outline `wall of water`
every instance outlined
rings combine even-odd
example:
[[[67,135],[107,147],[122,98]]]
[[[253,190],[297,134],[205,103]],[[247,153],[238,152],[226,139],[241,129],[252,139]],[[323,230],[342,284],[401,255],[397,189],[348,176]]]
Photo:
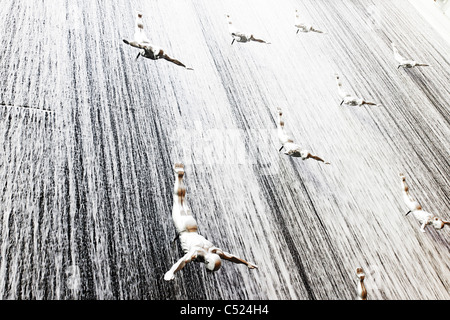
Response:
[[[0,7],[0,229],[0,299],[355,299],[357,266],[364,268],[369,299],[449,299],[449,228],[419,232],[420,223],[405,212],[398,174],[404,172],[412,193],[427,210],[450,221],[449,145],[450,47],[407,1],[334,1],[178,0],[52,1],[2,0]],[[227,262],[213,275],[198,263],[190,263],[170,283],[163,280],[164,274],[182,254],[171,218],[174,162],[184,162],[188,204],[199,224],[199,232],[219,247],[258,265],[257,271]],[[135,60],[137,50],[121,42],[134,34],[135,9],[142,11],[147,35],[168,54],[195,69],[190,71],[165,61]],[[286,128],[298,144],[329,161],[331,165],[287,157],[277,151],[276,108],[283,108]],[[382,106],[341,107],[333,73],[339,73],[346,89]],[[236,26],[272,43],[231,43],[224,14],[230,14]],[[397,69],[390,43],[394,41],[405,56],[430,63],[431,68]],[[293,25],[295,8],[309,22],[328,34],[297,34]]]

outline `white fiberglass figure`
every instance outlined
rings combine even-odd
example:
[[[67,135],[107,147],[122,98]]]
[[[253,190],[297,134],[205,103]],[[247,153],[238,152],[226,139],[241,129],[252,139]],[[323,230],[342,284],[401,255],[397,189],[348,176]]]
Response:
[[[282,118],[283,113],[280,107],[278,107],[278,125],[277,129],[279,142],[283,145],[279,150],[280,153],[282,149],[285,149],[284,154],[294,157],[299,157],[303,160],[309,159],[313,159],[322,162],[326,164],[330,164],[329,162],[325,162],[322,158],[311,154],[308,150],[302,150],[300,146],[294,143],[291,137],[286,134],[284,130],[284,122]]]
[[[154,60],[163,59],[175,64],[183,67],[190,70],[194,70],[191,68],[187,68],[184,64],[177,60],[170,57],[160,48],[151,44],[148,39],[145,33],[142,18],[143,14],[137,11],[134,39],[131,41],[124,39],[123,40],[124,43],[136,48],[141,49],[137,55],[136,60],[141,56],[149,59]]]
[[[305,24],[300,18],[298,11],[299,10],[295,10],[295,24],[294,24],[297,29],[297,32],[296,32],[298,35],[298,32],[309,33],[307,32],[325,33],[323,31],[315,29],[313,26]]]
[[[343,90],[342,85],[342,83],[338,74],[335,74],[337,86],[338,86],[338,93],[340,97],[342,100],[340,104],[340,105],[345,104],[351,106],[361,106],[365,104],[370,105],[377,105],[376,103],[365,101],[365,100],[355,96],[353,96],[347,92]]]
[[[394,51],[394,57],[398,64],[398,65],[397,69],[401,67],[406,68],[412,68],[420,66],[429,66],[428,64],[418,63],[417,62],[413,60],[409,60],[405,58],[399,53],[398,49],[395,44],[396,43],[392,43],[393,53]]]
[[[428,225],[432,225],[436,229],[442,229],[446,225],[450,225],[450,222],[445,221],[428,212],[424,211],[421,206],[409,193],[409,189],[406,183],[406,178],[401,172],[399,175],[401,179],[401,184],[404,202],[410,210],[406,214],[412,213],[415,217],[421,224],[420,230],[425,233],[425,227]]]
[[[174,264],[170,270],[166,272],[164,279],[167,281],[174,279],[174,274],[182,269],[188,263],[192,261],[197,261],[205,263],[207,270],[212,271],[217,271],[221,266],[221,258],[239,264],[244,264],[250,269],[258,268],[257,266],[239,258],[216,247],[204,237],[197,233],[198,227],[197,223],[190,211],[186,203],[186,189],[183,182],[184,170],[184,165],[180,163],[174,164],[175,180],[173,195],[173,203],[172,218],[183,250],[185,255]]]
[[[258,39],[253,36],[253,34],[249,34],[243,33],[237,30],[234,26],[231,19],[230,15],[227,14],[226,17],[228,25],[229,32],[231,35],[233,39],[231,43],[231,46],[234,42],[235,41],[244,43],[252,41],[269,44],[271,43],[265,41],[261,39]]]

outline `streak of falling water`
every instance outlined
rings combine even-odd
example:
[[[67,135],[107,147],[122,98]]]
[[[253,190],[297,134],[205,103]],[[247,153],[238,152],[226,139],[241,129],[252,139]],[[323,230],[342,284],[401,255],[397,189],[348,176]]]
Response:
[[[366,269],[369,299],[449,299],[449,228],[423,234],[402,203],[398,173],[405,172],[412,192],[425,208],[449,220],[449,146],[450,132],[448,112],[450,69],[449,46],[407,1],[237,1],[139,1],[0,1],[0,102],[7,105],[0,108],[0,299],[355,299],[356,290],[355,267]],[[183,252],[173,240],[175,233],[171,218],[174,161],[185,162],[188,202],[203,234],[216,245],[258,265],[258,271],[225,262],[220,272],[209,274],[198,264],[187,265],[172,282],[164,282],[163,275]],[[136,51],[121,42],[134,33],[134,12],[141,9],[149,39],[195,70],[189,71],[163,61],[135,60]],[[284,109],[286,127],[298,143],[331,162],[331,166],[288,158],[277,151],[275,107]],[[340,107],[333,76],[338,71],[346,88],[383,106],[356,108]],[[230,13],[236,25],[273,44],[231,44],[224,16]],[[397,71],[390,45],[393,40],[406,55],[432,64],[430,68]],[[294,34],[293,11],[298,8],[307,21],[329,34]]]

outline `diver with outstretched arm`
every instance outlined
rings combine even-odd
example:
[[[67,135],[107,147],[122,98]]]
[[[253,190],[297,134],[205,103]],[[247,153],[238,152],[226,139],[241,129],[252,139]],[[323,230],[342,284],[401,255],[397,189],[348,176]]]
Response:
[[[297,29],[297,32],[295,33],[301,32],[306,33],[311,32],[322,33],[326,33],[322,31],[314,28],[313,26],[305,24],[303,21],[301,21],[298,11],[299,10],[295,10],[295,21],[294,25]]]
[[[403,199],[405,203],[409,210],[406,214],[412,213],[415,217],[421,224],[420,230],[425,233],[425,227],[428,225],[432,225],[436,229],[442,229],[446,225],[450,225],[450,222],[445,221],[428,212],[424,211],[418,201],[413,198],[409,193],[409,189],[406,183],[406,178],[403,173],[400,173],[399,176],[401,180],[401,184]]]
[[[342,83],[338,74],[335,74],[336,82],[338,89],[338,93],[340,97],[342,100],[340,104],[340,105],[345,104],[351,106],[361,106],[366,104],[367,105],[377,105],[376,103],[372,102],[365,101],[365,100],[355,96],[353,96],[347,92],[343,89]]]
[[[231,46],[235,41],[239,42],[244,43],[252,41],[262,43],[271,44],[261,39],[255,38],[253,34],[248,34],[238,31],[234,26],[231,19],[230,15],[227,14],[226,17],[228,25],[229,32],[233,39],[231,43]]]
[[[221,259],[227,260],[234,263],[246,265],[250,269],[258,268],[257,266],[238,257],[213,246],[213,244],[205,238],[197,233],[198,226],[187,205],[185,199],[186,193],[186,189],[183,182],[184,172],[184,165],[180,163],[174,164],[175,180],[173,195],[173,202],[172,217],[181,245],[182,249],[186,254],[177,261],[165,275],[164,278],[167,281],[174,279],[174,274],[182,269],[187,264],[193,261],[204,262],[208,271],[216,271],[220,269],[221,265]]]
[[[395,43],[392,43],[392,48],[394,53],[394,57],[398,64],[397,69],[401,68],[399,67],[408,68],[412,68],[416,67],[429,66],[428,64],[420,63],[417,62],[413,60],[404,58],[399,52],[397,47]]]
[[[183,67],[189,70],[193,70],[192,68],[188,68],[182,63],[178,60],[170,57],[160,48],[151,44],[148,39],[144,31],[144,26],[142,20],[142,13],[138,12],[136,18],[134,39],[132,40],[123,39],[123,42],[126,44],[136,48],[141,49],[136,57],[136,61],[140,56],[153,60],[163,59],[170,62]]]
[[[285,154],[294,157],[299,157],[303,160],[309,159],[313,159],[322,162],[326,164],[330,164],[330,163],[317,156],[312,154],[307,150],[302,150],[301,147],[293,142],[292,138],[287,135],[284,130],[284,122],[282,118],[283,113],[280,107],[277,108],[278,114],[278,123],[277,130],[279,142],[283,145],[280,147],[279,152],[285,148]]]

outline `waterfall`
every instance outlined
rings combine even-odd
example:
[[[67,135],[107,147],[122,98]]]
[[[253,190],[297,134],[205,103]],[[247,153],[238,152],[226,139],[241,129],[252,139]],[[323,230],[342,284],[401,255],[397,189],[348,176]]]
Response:
[[[356,299],[357,286],[356,267],[364,268],[368,299],[449,299],[450,229],[419,231],[420,226],[403,203],[398,173],[406,174],[411,192],[425,209],[449,221],[450,189],[449,172],[450,134],[448,102],[450,97],[450,46],[407,0],[391,1],[260,0],[190,1],[165,0],[49,1],[3,0],[0,9],[0,252],[0,299],[149,299],[153,300],[218,299],[331,300]],[[189,264],[169,283],[162,276],[182,255],[171,217],[174,162],[184,162],[188,204],[199,225],[199,232],[219,248],[259,265],[253,270],[224,260],[221,270],[211,274],[197,261]],[[142,12],[147,37],[171,56],[194,68],[190,71],[164,60],[135,59],[138,50],[124,44],[122,40],[133,36],[136,9]],[[315,161],[291,158],[279,151],[277,136],[277,107],[282,107],[286,130],[298,144],[332,163],[328,165]],[[341,105],[333,73],[338,72],[346,90],[381,105],[356,107]],[[232,43],[224,14],[230,14],[236,27],[272,43]],[[392,41],[407,56],[431,64],[431,68],[397,69],[391,46]],[[297,33],[293,23],[295,9],[310,23],[327,34]]]

